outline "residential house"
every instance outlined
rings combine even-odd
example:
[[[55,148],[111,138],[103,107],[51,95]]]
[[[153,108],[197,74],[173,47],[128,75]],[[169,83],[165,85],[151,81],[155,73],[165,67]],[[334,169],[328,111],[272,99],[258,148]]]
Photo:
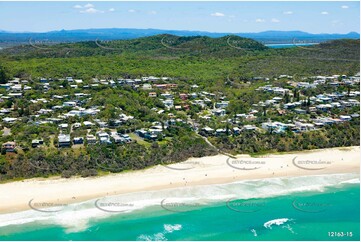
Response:
[[[200,130],[202,131],[207,135],[214,135],[215,130],[209,127],[205,127]]]
[[[99,139],[100,143],[108,144],[112,143],[110,139],[110,137],[108,133],[104,132],[98,132],[97,135]]]
[[[43,144],[43,142],[44,144],[43,139],[34,139],[36,140],[32,140],[31,144],[32,148],[35,148]]]
[[[149,95],[149,97],[157,97],[157,93],[155,92],[150,92]]]
[[[83,137],[74,137],[73,140],[73,144],[75,145],[79,144],[83,144],[84,142],[84,141]]]
[[[59,134],[58,137],[58,147],[69,147],[71,146],[71,142],[70,135],[68,134]]]
[[[86,137],[87,144],[96,144],[97,142],[97,140],[95,136],[90,134],[89,133]]]
[[[7,152],[15,152],[16,146],[16,142],[10,141],[2,144],[2,149],[6,151]]]

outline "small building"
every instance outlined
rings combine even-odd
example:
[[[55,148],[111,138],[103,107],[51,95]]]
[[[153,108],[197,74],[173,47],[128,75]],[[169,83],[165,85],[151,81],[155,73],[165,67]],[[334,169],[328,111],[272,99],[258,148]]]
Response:
[[[96,144],[97,142],[97,140],[95,136],[90,134],[89,133],[86,137],[86,140],[88,144]]]
[[[221,101],[223,102],[219,102],[215,104],[215,107],[221,109],[227,108],[229,104],[229,102],[227,101]]]
[[[226,115],[226,110],[224,109],[215,109],[217,110],[212,110],[212,113],[216,116],[217,116],[221,117]]]
[[[301,131],[310,131],[315,130],[314,124],[307,123],[295,122],[295,126]]]
[[[65,102],[64,101],[63,106],[68,107],[74,107],[78,104],[77,103],[73,101],[68,101],[70,102]]]
[[[243,128],[243,130],[255,130],[258,128],[256,126],[252,125],[244,125]]]
[[[298,114],[306,114],[307,112],[308,111],[299,108],[295,108],[297,109],[294,109],[294,112]]]
[[[132,142],[132,140],[129,135],[125,134],[121,135],[121,136],[127,143]]]
[[[39,147],[38,146],[43,144],[43,142],[44,144],[43,139],[35,139],[34,141],[33,139],[31,145],[32,147],[33,148]]]
[[[70,126],[68,124],[64,123],[63,124],[59,124],[59,128],[62,129],[66,129]]]
[[[98,132],[97,135],[99,137],[100,143],[105,143],[107,144],[112,143],[110,139],[110,137],[108,133],[104,132]]]
[[[214,133],[214,129],[213,129],[209,127],[206,127],[202,128],[202,131],[206,133],[208,135],[213,135]]]
[[[84,141],[83,137],[74,137],[73,139],[73,143],[74,145],[79,144],[83,144],[84,142]]]
[[[58,147],[69,147],[71,146],[71,142],[70,135],[68,134],[59,134],[58,139]]]
[[[2,144],[2,149],[6,151],[7,152],[15,152],[16,146],[16,142],[10,141]]]
[[[218,136],[225,135],[227,131],[225,130],[227,129],[217,129],[216,132],[217,137]]]
[[[81,127],[81,123],[75,123],[72,125],[73,129],[77,129]]]
[[[189,99],[188,98],[188,95],[184,93],[180,93],[182,94],[179,94],[180,99],[185,100]]]
[[[11,124],[17,121],[19,119],[15,118],[5,117],[4,119],[3,117],[3,122],[5,122]]]
[[[343,121],[350,121],[352,119],[351,116],[347,115],[340,115],[340,119]]]
[[[241,130],[237,127],[234,127],[232,130],[234,135],[239,135]]]
[[[150,92],[149,95],[149,97],[157,97],[157,93],[155,92]]]

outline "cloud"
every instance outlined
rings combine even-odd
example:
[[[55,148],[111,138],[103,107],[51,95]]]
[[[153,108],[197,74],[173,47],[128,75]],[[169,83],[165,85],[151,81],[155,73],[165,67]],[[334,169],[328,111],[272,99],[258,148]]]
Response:
[[[104,13],[104,11],[96,9],[94,5],[89,3],[86,4],[82,6],[83,5],[77,5],[73,6],[73,8],[78,9],[83,9],[79,11],[79,13],[88,14],[100,13]],[[115,11],[114,7],[109,9],[110,12]]]
[[[80,13],[88,14],[103,13],[105,12],[94,8],[88,8],[85,10],[80,11]]]
[[[344,5],[340,7],[343,9],[348,9],[350,7],[346,5]]]
[[[292,15],[294,13],[291,11],[284,11],[283,14],[288,15]]]
[[[263,19],[257,18],[259,19],[254,20],[258,23],[262,23],[266,21]]]
[[[279,23],[281,21],[275,18],[273,18],[272,17],[271,22],[275,23]]]
[[[216,17],[224,17],[225,15],[225,14],[218,12],[214,12],[216,13],[212,13],[211,16]]]
[[[112,12],[116,11],[115,10],[115,8],[111,8],[107,11]]]
[[[147,12],[152,15],[156,15],[157,13],[157,12],[153,10],[154,11],[152,11]]]
[[[94,5],[89,3],[87,4],[86,5],[85,3],[84,8],[94,8]]]
[[[326,11],[321,12],[322,15],[326,15],[330,14]]]
[[[135,13],[137,11],[133,9],[129,9],[128,12],[131,13]]]

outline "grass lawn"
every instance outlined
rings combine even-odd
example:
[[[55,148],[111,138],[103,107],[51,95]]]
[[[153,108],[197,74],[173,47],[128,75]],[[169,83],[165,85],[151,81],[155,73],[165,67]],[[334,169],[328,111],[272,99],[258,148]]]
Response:
[[[147,148],[149,148],[151,145],[151,143],[150,143],[146,141],[145,141],[137,135],[134,133],[130,133],[129,135],[131,139],[137,141],[138,144],[143,145]]]

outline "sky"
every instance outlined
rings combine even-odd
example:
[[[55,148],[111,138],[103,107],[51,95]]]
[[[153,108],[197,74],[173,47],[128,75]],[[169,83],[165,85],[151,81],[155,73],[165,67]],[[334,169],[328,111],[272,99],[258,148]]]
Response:
[[[298,30],[313,33],[337,33],[360,32],[360,5],[359,1],[350,2],[344,1],[337,2],[333,1],[311,2],[133,2],[91,2],[69,2],[0,2],[0,30],[19,32],[42,32],[65,29],[110,28],[147,28],[173,30],[196,30],[213,32],[232,33],[258,32],[270,30],[280,30],[285,31]]]

